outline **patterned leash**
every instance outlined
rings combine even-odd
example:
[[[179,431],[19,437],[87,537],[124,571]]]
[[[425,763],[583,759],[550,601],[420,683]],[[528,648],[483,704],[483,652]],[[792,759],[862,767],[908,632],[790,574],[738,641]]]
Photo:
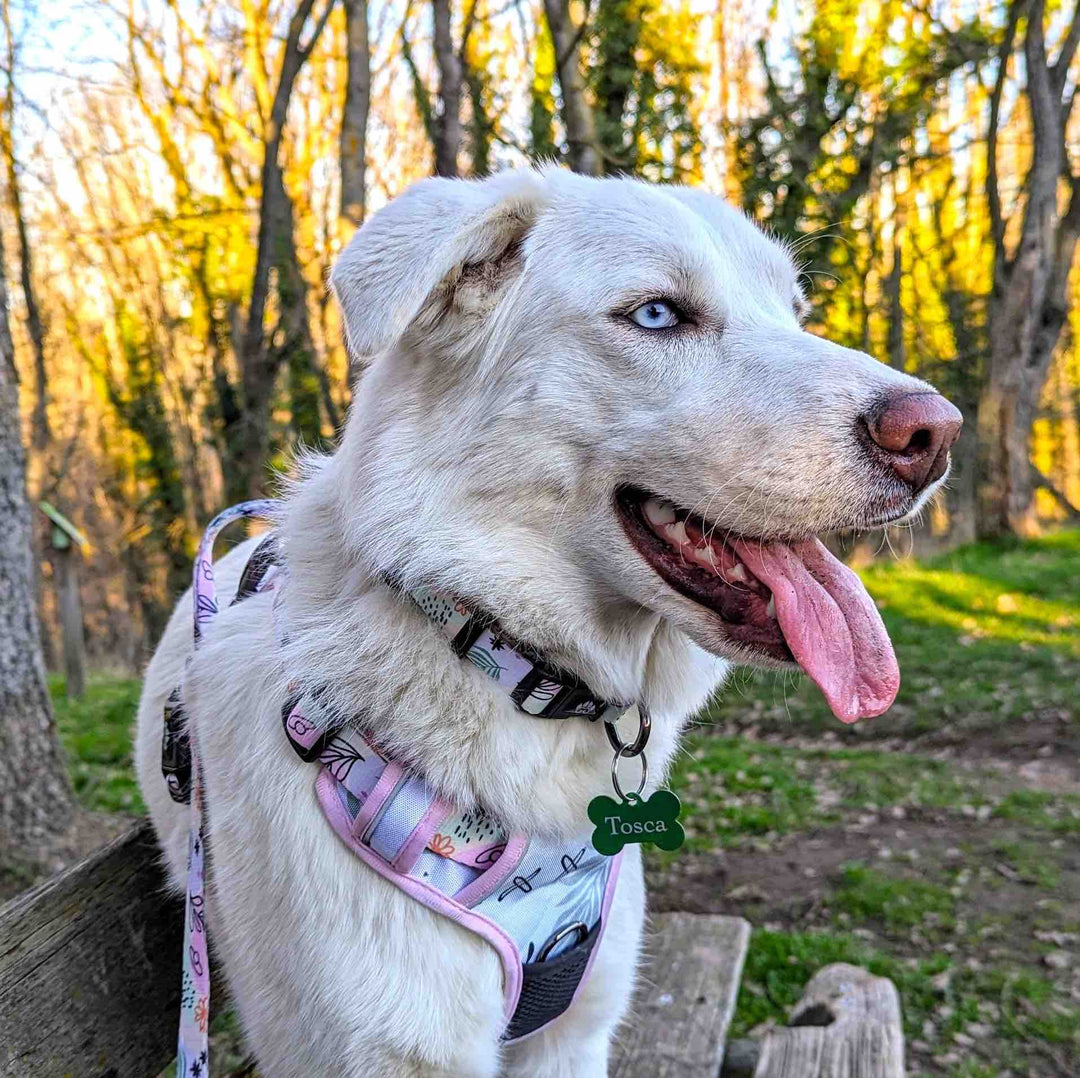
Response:
[[[210,979],[206,915],[204,900],[205,858],[203,819],[203,793],[195,745],[191,742],[191,791],[187,890],[185,904],[181,1006],[178,1039],[176,1078],[210,1078],[209,1054]],[[239,504],[220,513],[208,526],[198,549],[193,572],[194,640],[197,649],[205,625],[218,613],[218,606],[212,555],[215,540],[224,528],[240,519],[272,516],[279,503],[269,498]]]

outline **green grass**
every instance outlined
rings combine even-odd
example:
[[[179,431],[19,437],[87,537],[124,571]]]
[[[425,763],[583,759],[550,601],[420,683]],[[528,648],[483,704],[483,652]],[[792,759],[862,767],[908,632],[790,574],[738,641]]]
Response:
[[[132,756],[132,738],[140,686],[138,680],[103,677],[91,677],[84,696],[79,701],[66,698],[64,679],[55,675],[49,679],[54,711],[61,739],[68,756],[70,771],[77,796],[86,808],[101,811],[137,814],[145,811],[134,776]]]
[[[940,955],[912,967],[899,962],[849,933],[791,932],[757,929],[752,934],[731,1034],[732,1038],[744,1036],[756,1026],[771,1019],[783,1024],[814,973],[826,965],[843,962],[864,967],[874,974],[894,980],[904,996],[905,1030],[909,1036],[921,1028],[923,1021],[935,1006],[937,994],[931,983],[933,977],[951,968],[948,956]]]
[[[878,920],[892,933],[922,925],[932,917],[936,926],[948,927],[955,923],[957,900],[948,887],[921,879],[887,874],[861,863],[851,863],[842,867],[829,904],[835,912],[846,914],[850,921],[864,923]]]
[[[855,810],[876,810],[882,806],[950,810],[960,814],[983,811],[1048,825],[1051,818],[1056,829],[1067,830],[1072,821],[1069,798],[1048,796],[1023,813],[1010,795],[995,805],[992,793],[993,774],[977,769],[962,773],[950,762],[915,753],[886,753],[865,749],[817,749],[783,743],[755,742],[698,730],[687,739],[688,754],[676,768],[670,784],[686,805],[687,849],[700,852],[716,847],[751,843],[760,836],[775,837],[836,823]]]
[[[1080,797],[1075,794],[1059,794],[1041,790],[1021,789],[1009,792],[995,809],[995,815],[1001,819],[1012,820],[1058,834],[1080,834]]]
[[[913,1073],[963,1078],[996,1078],[1000,1075],[1080,1073],[1080,1005],[1072,994],[1074,971],[1047,969],[1041,960],[1064,934],[1080,932],[1080,871],[1071,852],[1080,831],[1080,793],[1070,788],[1042,788],[1013,774],[1014,749],[1029,729],[1060,746],[1080,746],[1080,531],[1004,548],[977,544],[927,563],[881,564],[862,574],[891,631],[904,678],[895,709],[875,721],[842,728],[807,681],[740,674],[688,737],[671,781],[683,801],[688,844],[677,854],[649,854],[654,871],[720,848],[777,866],[804,837],[846,839],[843,864],[805,881],[822,895],[811,913],[800,883],[788,913],[765,896],[737,906],[756,923],[732,1033],[737,1037],[768,1020],[783,1022],[814,972],[833,961],[849,961],[893,979],[901,993]],[[61,679],[51,681],[58,723],[81,802],[92,809],[132,814],[144,810],[132,774],[130,741],[139,689],[137,681],[93,677],[83,701],[66,701]],[[852,837],[868,830],[879,836],[879,845],[860,849]],[[225,1049],[242,1053],[237,1036],[218,1029]],[[1033,740],[1019,757],[1030,760],[1042,741]],[[907,858],[920,825],[918,858]],[[953,759],[934,755],[951,740]]]
[[[796,774],[789,754],[782,746],[750,745],[734,738],[710,738],[697,736],[691,740],[691,759],[680,766],[673,777],[672,787],[692,810],[686,812],[688,848],[699,850],[743,840],[753,836],[786,833],[804,826],[812,818],[822,817],[813,783]]]
[[[996,842],[993,848],[993,852],[1008,870],[1015,873],[1022,882],[1031,884],[1045,890],[1054,891],[1061,883],[1061,873],[1059,867],[1046,857],[1046,852],[1042,845],[1035,842],[1010,839]]]

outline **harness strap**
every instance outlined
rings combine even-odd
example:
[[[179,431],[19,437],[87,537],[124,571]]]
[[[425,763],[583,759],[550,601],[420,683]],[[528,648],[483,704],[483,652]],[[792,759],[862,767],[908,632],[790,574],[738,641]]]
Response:
[[[487,891],[512,871],[529,844],[523,837],[506,835],[481,813],[460,813],[431,795],[422,780],[387,760],[354,730],[342,729],[339,717],[318,713],[325,686],[312,688],[293,684],[281,713],[286,737],[301,759],[324,765],[318,784],[324,809],[333,806],[335,824],[348,820],[347,838],[366,859],[373,850],[387,873],[406,880],[421,858],[436,854],[445,863],[444,882],[460,872],[480,873],[480,877],[462,876],[446,901],[465,919],[474,917],[466,903],[502,902],[515,892],[530,893],[532,877],[515,877],[510,889],[492,896]],[[435,589],[421,588],[406,593],[440,629],[455,652],[494,680],[522,712],[539,718],[576,718],[613,723],[629,705],[605,702],[573,675],[550,665],[536,651],[510,638],[492,618]],[[210,1078],[209,1030],[210,984],[204,892],[206,855],[203,822],[203,791],[198,763],[178,688],[169,696],[165,709],[162,767],[171,797],[178,802],[190,801],[188,874],[185,910],[182,989],[176,1078]],[[217,535],[232,522],[249,517],[274,517],[281,503],[266,498],[233,506],[214,517],[203,536],[193,568],[194,645],[197,649],[205,626],[219,611],[212,552]],[[513,1015],[512,1038],[542,1025],[541,1015],[519,1016],[515,1008],[521,991],[522,964],[514,943],[491,921],[482,917],[484,935],[498,946],[507,975],[508,1018]],[[256,548],[245,567],[233,603],[275,586],[281,568],[276,537],[271,533]],[[617,857],[605,888],[604,914],[617,877]],[[591,961],[596,935],[590,932],[581,962]],[[336,780],[344,801],[329,798],[329,781]],[[381,807],[394,804],[393,817],[380,815]],[[587,966],[575,972],[574,987],[582,980]],[[356,814],[349,813],[349,798],[356,802]],[[544,1022],[566,1007],[568,998]]]

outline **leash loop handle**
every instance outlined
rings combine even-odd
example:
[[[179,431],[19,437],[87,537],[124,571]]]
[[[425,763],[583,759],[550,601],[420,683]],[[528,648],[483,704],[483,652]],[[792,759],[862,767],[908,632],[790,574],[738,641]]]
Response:
[[[191,782],[188,865],[182,963],[181,1009],[177,1041],[177,1078],[210,1078],[209,1033],[211,981],[210,977],[207,923],[204,901],[205,875],[205,839],[203,823],[203,791],[195,741],[189,738]],[[204,626],[212,620],[219,610],[213,559],[214,543],[220,531],[236,520],[257,516],[272,516],[280,503],[268,499],[243,503],[219,513],[206,529],[195,559],[192,583],[194,647],[198,648]]]

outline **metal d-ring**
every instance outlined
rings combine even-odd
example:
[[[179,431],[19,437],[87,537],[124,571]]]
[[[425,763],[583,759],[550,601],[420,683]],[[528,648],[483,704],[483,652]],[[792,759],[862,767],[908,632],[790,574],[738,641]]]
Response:
[[[618,764],[621,758],[632,758],[633,754],[626,751],[631,745],[616,750],[613,758],[611,768],[611,777],[613,788],[620,800],[624,802],[634,799],[639,799],[642,792],[648,780],[648,766],[647,759],[643,753],[637,753],[640,759],[642,770],[641,777],[636,790],[631,795],[624,794],[618,780]]]
[[[544,962],[557,944],[571,933],[576,931],[578,938],[574,945],[576,946],[583,942],[588,937],[589,929],[583,922],[578,921],[569,924],[559,929],[542,947],[536,957],[535,962]]]
[[[623,742],[618,733],[615,723],[608,721],[604,725],[609,742],[616,753],[616,764],[620,755],[629,758],[641,755],[647,745],[651,731],[651,720],[649,714],[644,705],[638,704],[639,721],[638,734],[632,743]]]

